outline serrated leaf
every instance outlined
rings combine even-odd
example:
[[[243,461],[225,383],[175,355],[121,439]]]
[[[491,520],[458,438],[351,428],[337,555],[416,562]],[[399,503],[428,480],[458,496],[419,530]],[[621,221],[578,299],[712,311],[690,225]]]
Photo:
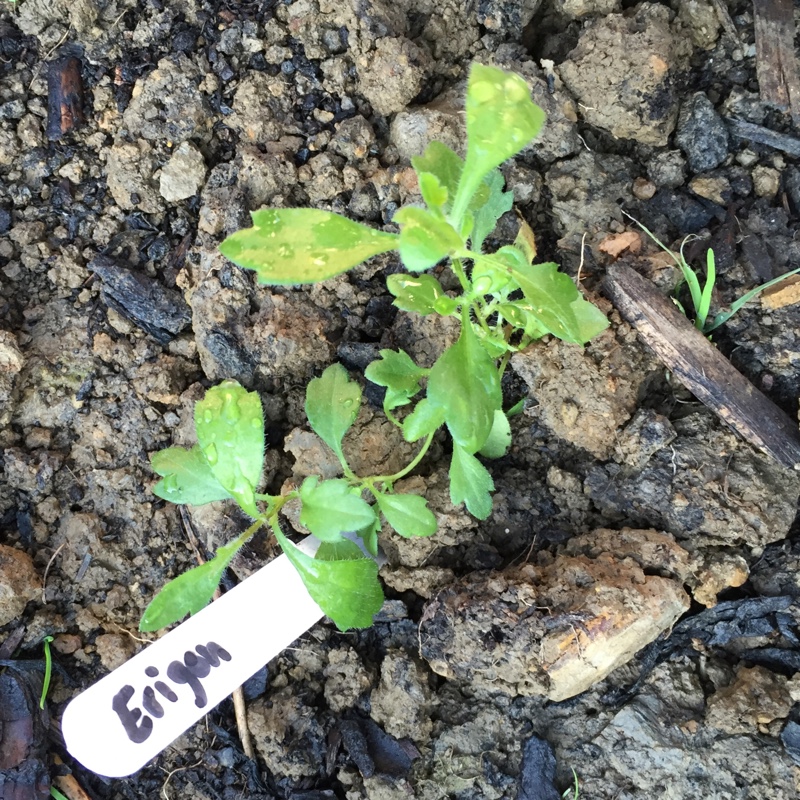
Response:
[[[378,565],[370,558],[364,557],[353,542],[352,548],[342,542],[337,543],[335,550],[322,551],[324,556],[345,554],[345,559],[312,558],[301,551],[278,530],[274,531],[284,552],[298,572],[308,592],[324,613],[329,616],[341,631],[353,628],[365,628],[370,626],[383,605],[383,593],[378,578]]]
[[[416,405],[414,409],[403,421],[403,436],[406,441],[413,442],[436,431],[445,421],[445,410],[430,403],[427,398],[423,398]]]
[[[510,426],[507,415],[501,410],[496,410],[494,417],[493,425],[488,438],[480,450],[480,454],[486,458],[495,459],[503,457],[507,452],[510,446],[512,438]]]
[[[408,206],[400,209],[392,219],[401,226],[400,237],[398,249],[404,265],[413,272],[420,272],[433,266],[444,258],[461,249],[463,245],[461,237],[443,217],[421,208]]]
[[[510,269],[512,278],[518,283],[530,305],[530,311],[542,326],[562,340],[579,344],[584,344],[608,327],[608,321],[599,309],[584,299],[571,279],[565,274],[558,271],[558,266],[552,262]]]
[[[437,311],[436,304],[439,299],[444,296],[444,291],[437,279],[430,275],[424,274],[410,275],[401,273],[390,275],[387,279],[387,287],[395,298],[394,305],[402,310],[427,315]]]
[[[513,207],[513,193],[503,191],[505,181],[499,170],[494,170],[484,179],[484,183],[488,188],[488,195],[485,201],[477,208],[473,210],[474,223],[471,233],[471,249],[475,252],[480,252],[486,238],[495,228],[500,217]]]
[[[411,163],[420,180],[420,186],[422,190],[422,175],[427,173],[435,176],[439,184],[447,193],[447,199],[442,210],[448,211],[456,192],[463,167],[463,160],[453,151],[441,142],[433,141],[428,146],[423,155],[412,158]],[[423,198],[429,203],[423,192]]]
[[[501,407],[502,397],[498,371],[492,359],[479,342],[465,311],[463,316],[461,333],[458,341],[444,352],[431,369],[428,380],[427,398],[431,404],[444,410],[445,421],[454,441],[469,452],[475,452],[483,445],[492,427],[495,411]]]
[[[377,505],[391,527],[401,536],[406,538],[428,536],[434,534],[437,529],[437,519],[430,510],[424,497],[412,494],[377,494],[376,499]]]
[[[155,495],[167,501],[179,504],[201,505],[211,502],[231,498],[230,493],[222,487],[212,472],[198,445],[189,449],[174,447],[154,453],[151,457],[151,465],[154,471],[163,477],[152,489]]]
[[[367,379],[378,385],[386,387],[387,392],[383,407],[390,411],[395,408],[407,404],[413,396],[419,392],[420,388],[419,382],[428,372],[417,366],[406,352],[387,350],[380,350],[380,359],[370,363],[364,372]]]
[[[236,382],[228,380],[208,390],[203,398],[195,405],[195,425],[199,446],[214,476],[221,486],[227,490],[245,512],[254,517],[260,515],[253,496],[263,469],[264,445],[264,424],[262,407],[257,393],[247,391]]]
[[[350,379],[343,365],[335,364],[326,368],[320,377],[312,380],[307,386],[305,409],[307,417],[312,428],[337,455],[342,462],[344,459],[341,444],[344,436],[357,417],[361,401],[361,390],[359,385]]]
[[[422,172],[417,174],[421,194],[428,208],[440,210],[447,208],[448,194],[448,190],[434,173]]]
[[[219,548],[214,558],[205,563],[186,572],[166,584],[147,606],[139,625],[140,631],[155,631],[180,620],[188,614],[194,614],[201,610],[210,602],[226,568],[245,542],[244,537],[240,537],[232,542]]]
[[[395,249],[398,243],[397,235],[375,230],[334,213],[313,209],[290,208],[286,209],[264,209],[252,213],[253,227],[236,232],[222,242],[220,250],[224,256],[240,266],[256,271],[260,282],[272,285],[291,285],[321,281],[348,270],[374,255]]]
[[[449,474],[450,478],[450,496],[453,504],[458,505],[463,502],[471,514],[479,519],[486,519],[492,511],[492,500],[490,492],[494,491],[494,485],[491,475],[476,457],[454,443],[453,452]]]
[[[375,510],[353,491],[351,487],[346,481],[339,479],[328,480],[320,482],[318,476],[309,476],[304,481],[299,490],[302,506],[300,522],[319,539],[324,542],[339,541],[342,532],[357,531],[372,524],[375,518]]]
[[[492,170],[523,149],[540,131],[546,119],[544,112],[530,100],[530,89],[523,78],[515,74],[479,64],[473,64],[469,77],[466,102],[466,119],[468,147],[463,174],[478,174],[481,179]]]

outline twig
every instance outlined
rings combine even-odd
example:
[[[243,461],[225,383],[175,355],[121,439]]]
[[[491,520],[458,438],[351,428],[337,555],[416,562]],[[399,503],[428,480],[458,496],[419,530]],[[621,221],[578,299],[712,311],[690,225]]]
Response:
[[[65,774],[55,774],[53,782],[58,789],[70,800],[91,800],[91,798],[80,785],[72,773]],[[53,755],[52,760],[57,767],[62,766],[64,763],[58,755]]]
[[[235,689],[232,693],[237,728],[243,751],[250,760],[255,759],[255,754],[246,716],[246,706],[242,686]],[[192,549],[199,564],[207,563],[200,550],[200,546],[189,515],[185,508],[180,507],[181,519]],[[214,593],[214,601],[222,595],[218,587]]]
[[[787,135],[753,123],[731,118],[725,118],[726,122],[732,135],[736,138],[750,141],[780,150],[796,157],[800,157],[800,139]]]
[[[46,589],[48,573],[54,561],[62,549],[66,546],[67,542],[65,540],[54,552],[46,565],[43,576],[42,599],[43,604],[47,604],[46,595]]]

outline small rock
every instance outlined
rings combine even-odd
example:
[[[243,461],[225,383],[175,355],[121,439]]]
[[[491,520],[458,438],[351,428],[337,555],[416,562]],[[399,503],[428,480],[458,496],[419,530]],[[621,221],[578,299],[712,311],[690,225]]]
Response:
[[[755,166],[752,172],[753,187],[756,195],[760,197],[773,198],[778,192],[780,185],[780,172],[774,168],[763,166]]]
[[[77,651],[82,645],[81,637],[75,634],[67,634],[59,634],[54,637],[53,646],[56,651],[65,655],[71,654]]]
[[[647,173],[651,180],[660,188],[678,188],[684,184],[686,176],[686,161],[679,150],[658,152],[647,164]]]
[[[161,171],[160,182],[160,195],[168,202],[177,202],[196,195],[202,187],[206,172],[205,163],[202,155],[196,147],[188,142],[183,142],[174,152]]]
[[[381,682],[372,692],[370,697],[371,717],[383,726],[389,734],[398,738],[409,738],[418,743],[427,743],[433,729],[432,714],[436,701],[427,681],[427,673],[411,658],[404,651],[389,651],[381,665]]]
[[[475,573],[442,591],[427,605],[420,623],[420,652],[434,671],[447,678],[464,680],[489,691],[526,695],[543,695],[556,702],[579,694],[631,659],[640,649],[671,627],[690,605],[680,581],[648,574],[634,559],[603,552],[596,557],[561,555],[542,565],[527,564],[504,572]]]
[[[19,618],[23,612],[28,602],[41,593],[41,581],[31,559],[26,553],[5,545],[0,545],[0,627]]]
[[[551,747],[545,740],[532,736],[524,745],[519,781],[517,800],[559,800],[562,796],[555,788],[554,783],[556,772],[556,760]],[[567,792],[563,796],[568,797]]]
[[[652,198],[655,194],[657,190],[657,186],[652,181],[639,177],[633,182],[632,192],[637,199],[646,201]]]
[[[711,102],[703,92],[697,92],[683,104],[679,115],[676,138],[676,142],[687,157],[691,170],[696,173],[705,172],[719,166],[727,157],[729,143],[727,128]]]
[[[612,13],[620,11],[622,5],[621,0],[553,0],[552,6],[555,11],[571,19],[578,19],[589,15],[598,16],[605,16]]]
[[[414,157],[423,154],[432,141],[439,141],[462,156],[465,150],[465,133],[462,119],[464,86],[458,86],[454,90],[444,93],[429,105],[400,110],[392,121],[390,128],[390,140],[396,147],[401,157],[408,162]]]
[[[118,634],[102,634],[97,637],[95,645],[99,657],[103,665],[107,670],[111,671],[122,665],[130,658],[134,651],[133,644],[129,637]]]
[[[373,107],[377,113],[387,116],[405,109],[422,88],[429,63],[429,56],[411,41],[402,37],[384,37],[376,41],[375,49],[362,57],[357,62],[359,91]]]
[[[749,571],[747,563],[743,557],[732,553],[712,551],[706,555],[703,566],[692,578],[696,583],[692,589],[692,594],[695,600],[708,608],[714,607],[717,603],[717,595],[726,588],[742,586],[748,579]]]
[[[611,132],[615,137],[630,139],[646,144],[665,146],[678,118],[678,97],[674,76],[684,68],[691,50],[691,44],[686,38],[677,36],[670,28],[670,11],[665,7],[650,3],[638,5],[635,15],[612,14],[590,22],[582,32],[577,45],[559,69],[562,80],[579,101],[580,109],[586,121]]]
[[[162,204],[155,188],[153,176],[157,167],[152,145],[143,139],[133,143],[121,141],[115,143],[108,152],[106,170],[108,188],[114,200],[120,208],[127,211],[137,209],[149,214],[158,214],[162,209]]]
[[[708,0],[679,0],[678,16],[697,47],[707,50],[711,49],[717,41],[721,24],[719,16],[712,2]]]
[[[541,4],[542,0],[478,0],[476,12],[478,22],[494,33],[502,33],[509,36],[513,39],[520,39],[523,29],[530,21]]]
[[[347,646],[331,649],[328,653],[328,664],[323,671],[325,679],[324,695],[329,708],[335,713],[339,713],[356,705],[359,699],[370,687],[370,678],[359,655],[351,648]]]
[[[6,425],[10,419],[11,413],[10,401],[15,380],[21,370],[24,363],[24,357],[19,348],[14,334],[8,331],[0,330],[0,425]]]
[[[697,195],[723,206],[727,205],[732,200],[732,192],[730,183],[726,178],[719,176],[698,175],[691,180],[688,187]]]
[[[717,691],[707,702],[706,723],[728,734],[749,734],[766,733],[765,727],[773,722],[787,717],[793,705],[793,701],[788,686],[788,679],[784,676],[778,675],[763,667],[757,666],[751,668],[739,667],[734,680],[730,685]]]

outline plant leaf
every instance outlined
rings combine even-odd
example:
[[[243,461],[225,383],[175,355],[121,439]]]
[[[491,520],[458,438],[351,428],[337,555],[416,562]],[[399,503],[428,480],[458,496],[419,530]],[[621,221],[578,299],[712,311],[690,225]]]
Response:
[[[608,327],[608,321],[599,309],[583,298],[572,280],[565,274],[558,271],[558,266],[552,263],[511,267],[512,278],[517,282],[531,306],[529,311],[548,331],[564,341],[580,344],[584,344]]]
[[[155,453],[150,457],[153,470],[163,478],[151,489],[155,495],[167,501],[179,504],[202,505],[210,502],[231,498],[231,494],[222,487],[212,472],[198,445],[190,449],[171,447]]]
[[[305,409],[307,417],[312,428],[344,463],[344,457],[341,445],[343,437],[357,417],[361,401],[361,390],[359,385],[350,379],[343,365],[335,364],[326,368],[320,377],[312,380],[307,386]]]
[[[491,475],[476,457],[454,443],[453,452],[449,474],[450,478],[450,495],[452,503],[457,506],[464,501],[469,512],[478,519],[486,519],[492,511],[492,500],[490,492],[494,490],[494,485]]]
[[[406,538],[429,536],[435,533],[437,529],[437,519],[428,507],[426,499],[418,495],[410,494],[377,494],[376,499],[377,505],[391,527],[400,535]]]
[[[480,450],[480,454],[487,458],[495,459],[503,457],[508,451],[511,443],[512,437],[510,426],[507,415],[501,410],[495,411],[493,424],[489,436]]]
[[[420,272],[433,266],[446,257],[463,247],[463,242],[460,236],[443,217],[421,208],[408,205],[395,213],[393,220],[401,226],[400,239],[398,249],[404,265],[413,272]]]
[[[427,172],[421,172],[417,174],[421,194],[426,205],[431,209],[435,209],[441,211],[447,207],[448,195],[448,191],[435,174]]]
[[[318,476],[309,476],[304,481],[299,490],[302,506],[300,522],[323,542],[339,541],[342,532],[360,530],[372,524],[375,518],[375,510],[353,491],[347,481],[339,479],[327,480],[320,483]]]
[[[225,570],[233,558],[246,541],[243,535],[235,540],[219,548],[214,558],[201,565],[189,570],[166,584],[147,606],[139,625],[140,631],[154,631],[180,620],[188,614],[194,614],[203,609],[211,600]]]
[[[432,368],[428,379],[427,398],[431,404],[444,410],[445,421],[454,441],[469,452],[474,453],[484,444],[492,427],[495,411],[501,408],[502,396],[498,371],[492,359],[480,343],[473,330],[467,312],[464,311],[460,339],[442,354]]]
[[[380,350],[380,359],[370,363],[365,370],[365,377],[374,383],[387,388],[387,393],[383,408],[390,410],[408,403],[412,397],[420,391],[420,381],[428,372],[417,366],[408,354],[404,351],[387,350]]]
[[[260,515],[253,496],[263,469],[264,445],[264,422],[261,404],[257,393],[247,391],[236,382],[227,380],[207,391],[204,398],[195,405],[195,425],[199,446],[214,476],[223,488],[227,490],[245,512],[254,517]]]
[[[445,409],[434,405],[426,398],[422,398],[416,405],[414,409],[403,421],[403,436],[406,441],[413,442],[436,431],[445,422]]]
[[[477,208],[473,212],[474,223],[471,233],[471,249],[476,252],[480,252],[486,237],[494,230],[500,217],[513,207],[513,193],[503,191],[505,180],[499,170],[492,170],[483,181],[489,190],[486,200]]]
[[[470,73],[466,101],[466,122],[468,142],[468,150],[463,173],[479,174],[481,178],[523,149],[540,131],[546,119],[544,112],[532,102],[528,85],[522,77],[496,68],[473,63]]]
[[[272,285],[289,285],[321,281],[348,270],[374,255],[395,249],[398,243],[398,235],[378,231],[331,212],[313,209],[290,208],[286,209],[264,209],[252,213],[253,227],[236,232],[222,242],[220,250],[224,256],[240,266],[256,271],[260,282]]]
[[[436,301],[444,295],[444,291],[437,279],[427,274],[420,274],[414,275],[399,273],[387,276],[387,288],[395,298],[394,305],[402,310],[427,315],[437,311]]]
[[[440,142],[434,140],[428,146],[422,156],[412,157],[411,163],[419,178],[421,191],[423,182],[422,175],[427,173],[434,176],[440,185],[447,193],[447,198],[442,207],[442,211],[448,211],[456,192],[463,167],[464,162],[455,152]],[[428,205],[432,205],[423,191],[423,197]]]
[[[275,534],[285,554],[297,570],[308,592],[324,613],[329,616],[341,631],[353,628],[366,628],[372,624],[374,615],[382,608],[383,594],[378,578],[378,565],[370,558],[364,557],[355,543],[338,542],[333,548],[321,544],[321,558],[312,558],[301,551],[285,537],[279,529],[275,529]],[[346,555],[344,559],[327,560],[332,556]]]

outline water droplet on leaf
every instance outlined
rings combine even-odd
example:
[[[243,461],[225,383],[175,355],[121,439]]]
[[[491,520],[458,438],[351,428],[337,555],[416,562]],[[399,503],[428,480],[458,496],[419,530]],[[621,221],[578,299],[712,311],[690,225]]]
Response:
[[[218,461],[218,454],[217,449],[214,443],[210,443],[203,451],[204,455],[209,465],[214,466]]]

